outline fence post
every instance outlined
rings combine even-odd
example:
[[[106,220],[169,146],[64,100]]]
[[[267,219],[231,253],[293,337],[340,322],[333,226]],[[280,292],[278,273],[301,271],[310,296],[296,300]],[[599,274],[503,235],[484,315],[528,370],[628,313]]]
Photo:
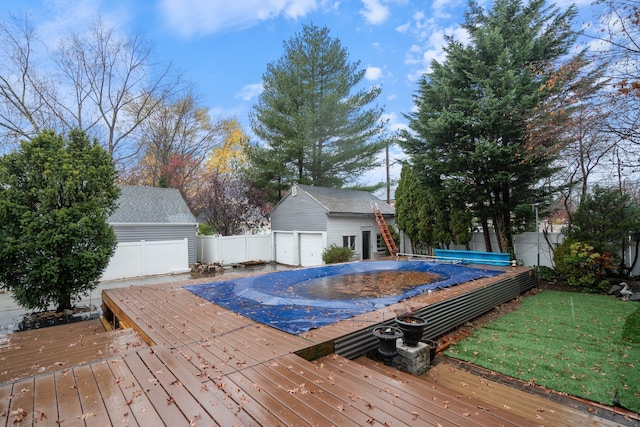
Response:
[[[140,242],[140,246],[141,264],[140,262],[141,266],[140,276],[144,277],[146,274],[146,261],[147,263],[146,257],[146,253],[145,240],[141,240]]]
[[[184,246],[182,253],[183,253],[184,257],[183,259],[184,263],[183,265],[187,265],[185,266],[189,267],[189,251],[188,238],[184,238],[183,240]]]

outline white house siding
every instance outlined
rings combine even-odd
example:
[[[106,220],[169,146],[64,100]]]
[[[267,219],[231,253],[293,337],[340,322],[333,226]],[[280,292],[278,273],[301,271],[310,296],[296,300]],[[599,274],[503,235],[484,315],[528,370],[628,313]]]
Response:
[[[284,230],[325,231],[327,226],[327,221],[326,210],[306,193],[299,191],[296,196],[289,195],[286,203],[279,203],[271,214],[271,230]]]
[[[361,260],[363,255],[362,240],[362,232],[367,230],[371,231],[371,238],[370,242],[371,246],[370,251],[371,259],[377,255],[376,240],[377,236],[380,232],[372,213],[371,216],[354,217],[332,216],[329,217],[327,227],[327,245],[335,244],[337,246],[343,246],[343,236],[348,235],[356,235],[356,245],[354,259]],[[387,225],[393,225],[395,228],[395,222],[393,219],[385,218]]]
[[[177,240],[188,239],[188,259],[189,265],[195,264],[196,258],[196,249],[195,245],[196,229],[196,224],[145,224],[141,223],[121,224],[111,224],[117,236],[118,243],[146,241],[148,242],[155,241]]]

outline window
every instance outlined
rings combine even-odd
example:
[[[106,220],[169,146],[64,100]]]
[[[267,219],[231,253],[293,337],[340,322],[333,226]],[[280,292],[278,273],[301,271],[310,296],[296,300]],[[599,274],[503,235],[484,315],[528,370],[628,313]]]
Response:
[[[352,250],[353,251],[355,251],[355,242],[356,236],[354,235],[350,235],[352,236],[343,236],[343,247],[346,247]]]
[[[386,249],[386,243],[383,238],[382,235],[383,234],[377,234],[376,241],[376,246],[378,251],[385,251]]]

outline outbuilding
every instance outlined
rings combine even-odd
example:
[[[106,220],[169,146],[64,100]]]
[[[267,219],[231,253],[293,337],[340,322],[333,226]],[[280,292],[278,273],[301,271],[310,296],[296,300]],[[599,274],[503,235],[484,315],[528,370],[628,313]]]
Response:
[[[121,194],[118,200],[118,208],[107,220],[115,231],[118,241],[118,247],[102,277],[103,280],[185,272],[195,263],[196,255],[195,241],[197,230],[197,222],[178,189],[137,186],[121,186]]]
[[[276,261],[283,264],[307,266],[321,265],[323,251],[332,245],[349,247],[353,253],[353,260],[365,260],[385,255],[386,245],[378,226],[374,214],[374,207],[380,210],[387,225],[395,226],[395,208],[366,191],[338,189],[295,184],[287,192],[274,208],[271,214],[271,225],[274,241]]]

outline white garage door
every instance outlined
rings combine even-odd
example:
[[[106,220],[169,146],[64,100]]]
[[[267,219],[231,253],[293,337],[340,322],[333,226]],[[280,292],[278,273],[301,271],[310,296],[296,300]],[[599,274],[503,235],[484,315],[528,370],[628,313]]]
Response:
[[[294,265],[294,252],[293,237],[293,233],[275,232],[276,258],[276,262],[279,263],[289,265]]]
[[[299,233],[300,246],[300,265],[305,267],[322,265],[323,239],[322,234],[316,233]]]

